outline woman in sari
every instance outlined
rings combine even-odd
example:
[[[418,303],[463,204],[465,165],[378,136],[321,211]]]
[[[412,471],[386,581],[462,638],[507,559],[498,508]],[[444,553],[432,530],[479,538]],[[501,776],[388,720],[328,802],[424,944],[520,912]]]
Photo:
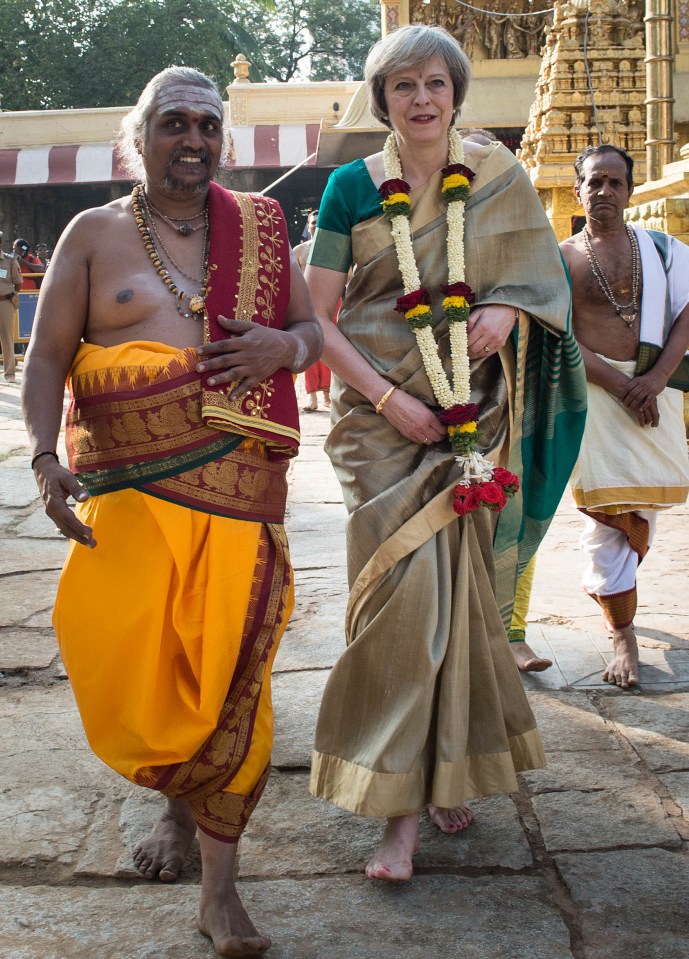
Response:
[[[506,638],[518,561],[525,563],[546,527],[570,473],[582,427],[585,384],[576,346],[569,333],[569,289],[556,242],[536,194],[515,158],[502,145],[462,142],[453,125],[469,84],[469,64],[459,45],[441,28],[412,26],[385,37],[370,51],[365,70],[372,113],[392,130],[383,153],[341,167],[332,174],[323,196],[306,278],[325,336],[324,360],[333,371],[333,428],[325,446],[341,483],[349,516],[347,536],[350,597],[346,623],[347,648],[331,672],[318,719],[311,791],[355,813],[388,819],[382,842],[365,869],[370,879],[408,880],[418,845],[420,811],[427,806],[434,824],[448,834],[468,827],[473,817],[467,798],[517,790],[516,772],[544,765],[543,747]],[[351,266],[353,270],[336,327],[329,322]]]

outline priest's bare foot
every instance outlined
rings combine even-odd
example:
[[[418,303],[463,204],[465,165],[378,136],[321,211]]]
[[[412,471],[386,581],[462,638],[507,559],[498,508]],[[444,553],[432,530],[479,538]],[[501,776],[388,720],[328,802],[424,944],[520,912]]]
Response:
[[[179,875],[196,832],[196,824],[192,816],[187,802],[182,800],[167,799],[167,807],[153,828],[133,850],[133,859],[137,868],[148,880],[157,878],[164,882],[174,882]]]
[[[540,672],[552,666],[552,661],[546,658],[539,657],[530,647],[526,642],[510,642],[510,647],[514,659],[520,671],[527,672]]]
[[[465,803],[455,807],[449,808],[440,807],[429,805],[428,810],[431,821],[443,832],[447,834],[454,834],[467,828],[474,821],[474,813],[472,808]]]
[[[638,675],[638,648],[633,626],[622,629],[612,628],[612,635],[614,654],[603,675],[602,679],[612,685],[616,685],[623,689],[627,689],[631,686],[637,686],[639,682]]]
[[[271,947],[271,940],[259,934],[250,919],[239,897],[234,880],[234,869],[237,847],[235,843],[222,843],[199,831],[199,838],[203,869],[201,898],[197,922],[200,932],[211,939],[217,953],[224,957],[259,957]]]
[[[413,814],[388,819],[383,839],[376,853],[368,863],[365,871],[368,878],[392,883],[409,881],[413,872],[412,857],[419,849],[419,814]]]

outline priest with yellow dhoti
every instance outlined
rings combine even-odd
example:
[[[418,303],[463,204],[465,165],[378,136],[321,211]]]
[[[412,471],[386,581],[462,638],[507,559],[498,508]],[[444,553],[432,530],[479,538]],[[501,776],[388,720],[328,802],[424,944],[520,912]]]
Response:
[[[293,604],[293,580],[284,528],[287,465],[300,444],[294,377],[318,358],[322,341],[278,204],[268,198],[228,192],[211,181],[223,154],[222,101],[212,82],[195,70],[174,67],[153,78],[123,125],[121,152],[132,173],[142,178],[131,195],[80,215],[67,228],[54,254],[54,269],[43,285],[23,382],[24,411],[32,443],[32,463],[48,515],[71,542],[56,601],[53,625],[91,747],[103,761],[134,783],[161,791],[168,799],[167,811],[135,851],[135,862],[144,876],[173,882],[198,828],[203,874],[198,924],[220,955],[256,956],[270,947],[246,914],[233,883],[236,845],[269,775],[272,738],[270,669]],[[65,435],[70,470],[59,465],[57,446],[65,379],[71,394]],[[70,494],[78,501],[75,514],[66,505]]]

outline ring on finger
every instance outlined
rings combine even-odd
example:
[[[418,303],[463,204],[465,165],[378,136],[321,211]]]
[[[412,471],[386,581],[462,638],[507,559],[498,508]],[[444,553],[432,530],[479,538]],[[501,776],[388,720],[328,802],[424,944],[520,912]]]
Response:
[[[490,347],[489,346],[485,346],[484,348],[484,352],[487,353],[491,352],[490,351]]]

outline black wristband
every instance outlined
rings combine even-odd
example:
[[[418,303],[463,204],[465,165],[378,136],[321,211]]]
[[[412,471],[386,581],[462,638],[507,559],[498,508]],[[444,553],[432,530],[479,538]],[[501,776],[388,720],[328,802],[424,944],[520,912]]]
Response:
[[[35,464],[38,459],[47,455],[53,457],[59,463],[59,459],[58,455],[55,451],[47,450],[35,455],[32,459],[30,465],[33,470]]]

